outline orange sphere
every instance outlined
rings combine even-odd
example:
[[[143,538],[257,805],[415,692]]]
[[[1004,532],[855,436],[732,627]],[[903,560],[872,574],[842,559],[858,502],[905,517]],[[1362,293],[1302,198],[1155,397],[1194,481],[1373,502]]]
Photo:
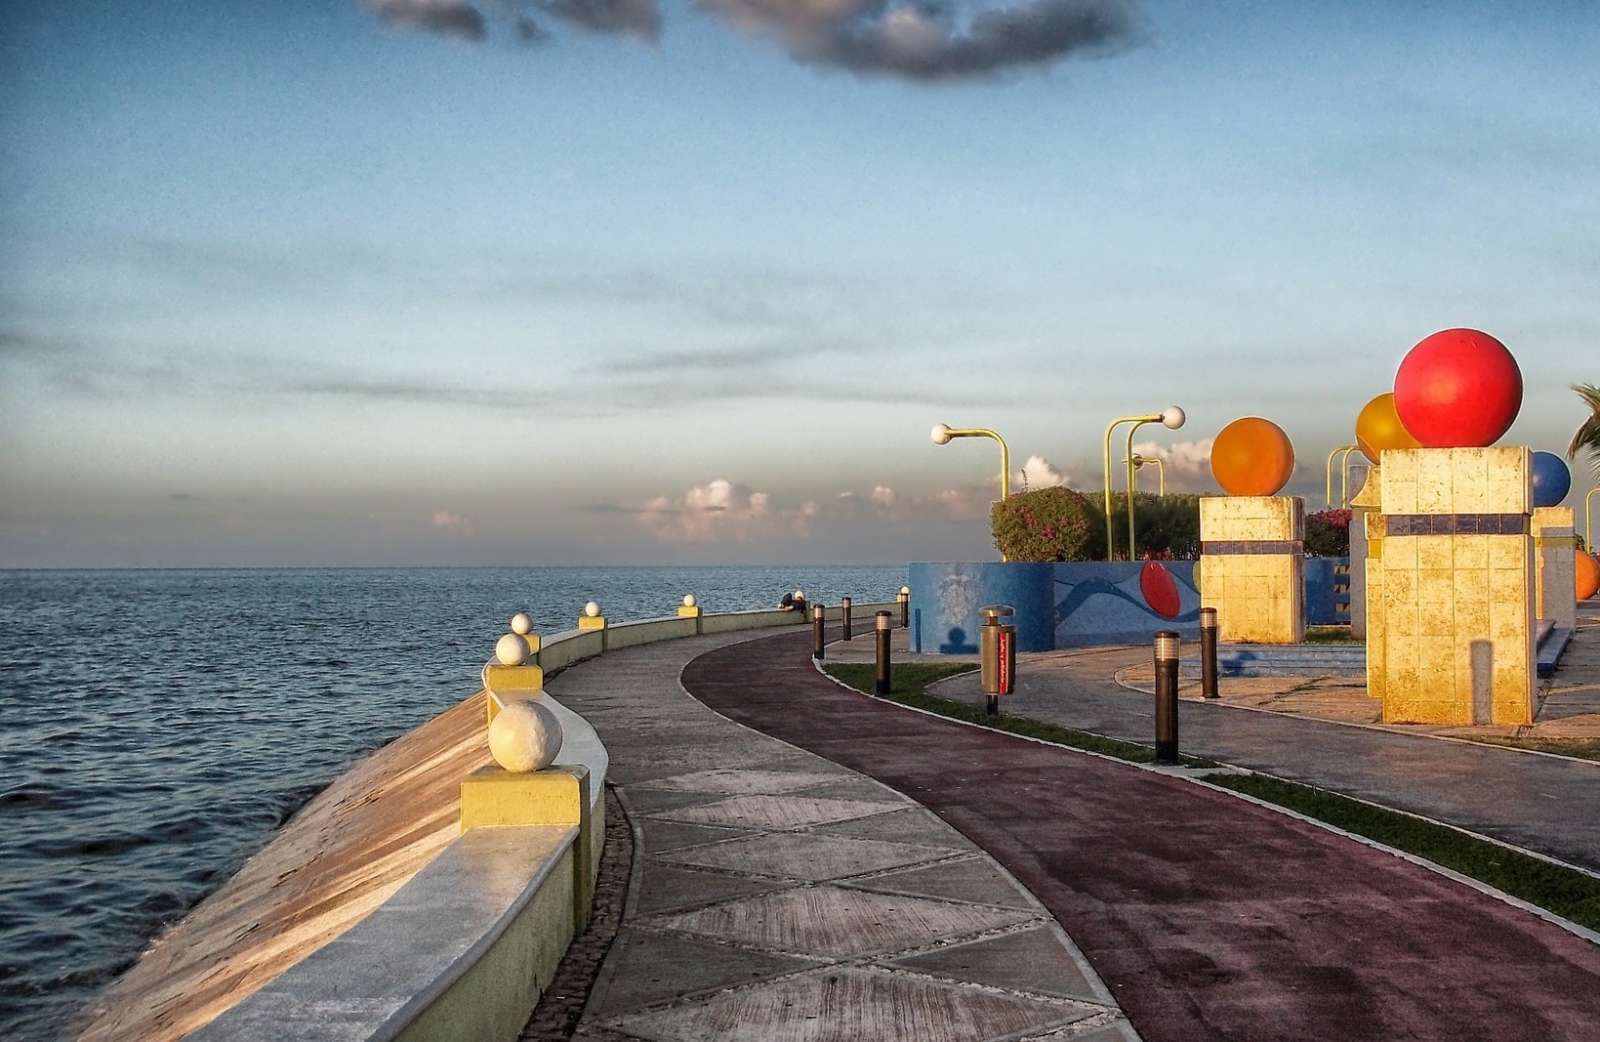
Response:
[[[1376,396],[1363,407],[1356,421],[1356,440],[1362,453],[1374,464],[1379,463],[1381,450],[1388,449],[1419,448],[1421,443],[1403,426],[1396,411],[1394,393],[1389,392]]]
[[[1575,584],[1577,600],[1582,601],[1595,596],[1600,590],[1600,560],[1579,548],[1576,552]]]
[[[1211,457],[1212,472],[1221,487],[1230,495],[1247,496],[1273,496],[1286,484],[1293,472],[1294,456],[1292,444],[1283,430],[1273,422],[1259,417],[1245,417],[1233,421],[1222,429],[1214,440]]]

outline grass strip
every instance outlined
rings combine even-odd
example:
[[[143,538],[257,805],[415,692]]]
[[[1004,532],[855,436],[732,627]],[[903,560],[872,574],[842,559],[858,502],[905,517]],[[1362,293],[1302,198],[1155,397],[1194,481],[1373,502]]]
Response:
[[[885,699],[913,708],[1003,732],[1042,740],[1137,763],[1154,762],[1154,747],[1114,739],[1010,714],[989,716],[983,707],[928,694],[925,689],[934,682],[975,670],[971,664],[905,663],[894,665],[891,673],[892,687]],[[827,672],[848,686],[867,693],[874,693],[875,666],[865,663],[835,663],[824,665]],[[1186,757],[1184,763],[1194,766],[1215,766],[1212,762]]]
[[[1600,739],[1572,738],[1546,738],[1530,736],[1521,737],[1488,735],[1480,736],[1474,735],[1452,734],[1451,736],[1482,743],[1512,748],[1557,754],[1577,758],[1600,761]]]
[[[1589,928],[1600,931],[1600,879],[1465,834],[1453,828],[1307,786],[1260,774],[1234,775],[1219,774],[1206,777],[1207,782],[1269,802],[1443,866]]]
[[[1590,929],[1600,930],[1600,879],[1401,812],[1377,807],[1322,790],[1260,774],[1218,774],[1207,777],[1209,783],[1254,797],[1443,866]],[[971,664],[907,663],[894,666],[889,701],[996,730],[1043,740],[1138,763],[1153,762],[1153,748],[1008,714],[990,718],[983,708],[926,693],[926,688],[934,682],[973,671]],[[824,666],[829,674],[859,691],[873,692],[875,672],[871,663],[835,663]],[[1215,766],[1215,762],[1186,756],[1185,763],[1194,766]]]

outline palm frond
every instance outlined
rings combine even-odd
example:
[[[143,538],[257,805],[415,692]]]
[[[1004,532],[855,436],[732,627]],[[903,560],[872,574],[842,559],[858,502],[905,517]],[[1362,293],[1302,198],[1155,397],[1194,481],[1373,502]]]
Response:
[[[1596,478],[1600,478],[1600,387],[1593,384],[1578,384],[1571,387],[1591,410],[1591,415],[1577,430],[1568,449],[1568,459],[1574,459],[1580,452],[1589,451]]]

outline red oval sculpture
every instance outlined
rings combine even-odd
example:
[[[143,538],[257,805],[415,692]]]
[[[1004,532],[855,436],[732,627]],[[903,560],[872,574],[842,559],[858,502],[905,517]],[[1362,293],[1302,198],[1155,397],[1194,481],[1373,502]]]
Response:
[[[1176,618],[1181,611],[1181,600],[1176,582],[1169,571],[1159,561],[1146,561],[1140,573],[1140,590],[1147,604],[1156,614],[1168,619]]]
[[[1419,342],[1408,352],[1397,372],[1394,388],[1396,412],[1405,429],[1425,447],[1480,447],[1492,445],[1510,426],[1519,412],[1522,396],[1522,380],[1519,367],[1507,348],[1496,338],[1477,330],[1457,328],[1437,332]]]

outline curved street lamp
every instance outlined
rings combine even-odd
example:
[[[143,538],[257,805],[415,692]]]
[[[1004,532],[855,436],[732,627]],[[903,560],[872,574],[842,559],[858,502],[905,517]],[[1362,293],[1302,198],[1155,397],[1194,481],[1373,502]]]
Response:
[[[1600,486],[1596,486],[1586,493],[1584,504],[1585,510],[1586,550],[1592,554],[1596,552],[1594,537],[1594,532],[1591,511],[1591,498],[1600,493]]]
[[[1158,496],[1164,497],[1166,492],[1164,460],[1158,457],[1146,456],[1135,454],[1132,458],[1135,478],[1138,471],[1147,466],[1154,465],[1158,471]]]
[[[1173,405],[1157,413],[1121,417],[1114,419],[1105,431],[1103,450],[1104,496],[1108,561],[1115,560],[1111,480],[1111,440],[1115,428],[1124,423],[1131,424],[1127,436],[1127,482],[1129,490],[1127,506],[1129,537],[1129,561],[1134,560],[1135,540],[1133,489],[1134,482],[1133,439],[1138,428],[1148,423],[1160,422],[1169,429],[1180,429],[1187,419],[1183,408]]]
[[[999,444],[1001,453],[1000,476],[1000,497],[1002,501],[1009,497],[1010,475],[1008,446],[1003,437],[993,430],[981,428],[953,428],[941,423],[934,426],[929,434],[934,445],[947,445],[952,439],[970,437],[984,437],[992,439]]]
[[[1335,447],[1328,456],[1325,471],[1325,507],[1332,510],[1332,481],[1334,458],[1342,453],[1341,468],[1341,508],[1347,507],[1349,502],[1349,455],[1360,447],[1352,444]]]

